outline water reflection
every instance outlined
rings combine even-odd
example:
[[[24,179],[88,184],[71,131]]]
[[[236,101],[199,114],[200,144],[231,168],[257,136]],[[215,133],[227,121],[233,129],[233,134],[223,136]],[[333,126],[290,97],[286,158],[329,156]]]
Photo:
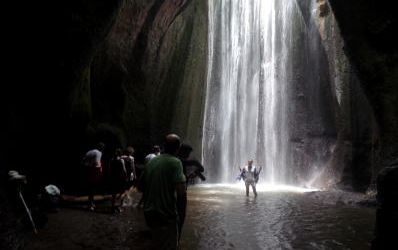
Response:
[[[242,186],[226,185],[206,185],[189,188],[189,205],[182,243],[184,249],[369,249],[372,236],[374,221],[374,209],[340,204],[332,204],[324,200],[321,191],[316,195],[312,195],[311,190],[293,189],[289,187],[281,189],[264,186],[260,188],[258,197],[246,197],[242,183]]]

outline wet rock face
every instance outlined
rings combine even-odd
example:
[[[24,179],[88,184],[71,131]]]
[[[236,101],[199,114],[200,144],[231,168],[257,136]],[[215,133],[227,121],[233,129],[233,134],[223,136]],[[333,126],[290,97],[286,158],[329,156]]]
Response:
[[[173,131],[179,134],[187,142],[192,143],[200,155],[201,110],[206,71],[207,10],[205,1],[194,0],[178,1],[89,1],[73,2],[66,14],[58,13],[59,25],[59,40],[54,38],[51,42],[57,42],[48,53],[57,60],[46,61],[44,69],[50,65],[57,69],[48,68],[49,79],[41,79],[37,85],[28,74],[23,80],[15,79],[16,84],[2,92],[4,105],[0,105],[4,110],[5,129],[1,130],[3,142],[1,156],[0,175],[4,176],[8,169],[17,169],[28,176],[40,186],[47,184],[49,180],[62,184],[74,179],[82,174],[79,165],[82,155],[99,141],[103,141],[108,145],[103,156],[110,157],[115,147],[131,145],[135,146],[137,159],[143,158],[153,143],[161,144],[164,134]],[[23,150],[26,161],[16,161]]]
[[[93,114],[95,120],[109,123],[113,126],[121,128],[127,141],[135,145],[139,145],[147,151],[153,143],[160,144],[164,134],[173,131],[180,134],[184,139],[196,147],[200,145],[200,137],[201,129],[203,93],[206,81],[207,25],[207,10],[205,1],[194,1],[128,1],[122,8],[112,28],[91,64],[91,82],[93,97]]]
[[[316,35],[320,36],[321,44],[320,48],[324,54],[323,64],[329,66],[328,72],[329,84],[333,101],[331,112],[334,116],[335,127],[337,135],[329,137],[330,146],[326,146],[325,141],[317,145],[322,145],[331,152],[329,158],[322,162],[327,166],[319,179],[330,180],[331,184],[344,189],[353,189],[359,191],[365,191],[376,179],[377,173],[385,167],[390,165],[398,156],[398,125],[397,121],[398,109],[398,92],[397,83],[398,68],[396,42],[393,32],[397,27],[397,19],[394,14],[394,2],[388,2],[384,4],[364,0],[352,3],[336,0],[319,0],[315,1],[298,1],[304,17],[311,15],[307,11],[311,9],[316,12],[317,17],[313,26],[317,28]],[[311,157],[310,150],[306,150],[308,144],[305,139],[298,140],[297,154]],[[305,95],[297,98],[305,100]],[[311,2],[316,3],[310,9]],[[298,159],[298,162],[306,160]]]
[[[369,1],[363,0],[350,2],[337,0],[329,0],[330,5],[339,25],[341,33],[346,45],[344,48],[346,53],[356,69],[361,85],[373,111],[378,132],[373,136],[377,143],[375,149],[371,151],[374,159],[373,177],[376,177],[378,171],[384,167],[388,166],[398,158],[398,85],[396,84],[398,81],[397,39],[393,32],[398,28],[396,13],[397,2],[393,1]],[[366,148],[365,144],[359,144],[355,149],[360,150]],[[355,114],[356,117],[361,117],[361,114]]]
[[[313,92],[306,90],[295,93],[294,100],[296,110],[292,115],[299,121],[292,127],[295,148],[294,149],[294,161],[302,173],[308,173],[312,177],[306,184],[325,188],[336,187],[348,190],[365,191],[370,185],[375,166],[374,157],[376,153],[377,138],[377,129],[372,107],[366,96],[353,63],[347,56],[344,49],[346,44],[341,34],[338,21],[332,11],[328,1],[324,0],[315,1],[297,1],[305,21],[307,37],[314,49],[308,51],[309,59],[300,59],[296,67],[300,67],[305,60],[311,60],[309,65],[299,71],[310,75],[318,70],[319,80],[308,87]],[[296,86],[301,87],[305,81],[303,77]]]

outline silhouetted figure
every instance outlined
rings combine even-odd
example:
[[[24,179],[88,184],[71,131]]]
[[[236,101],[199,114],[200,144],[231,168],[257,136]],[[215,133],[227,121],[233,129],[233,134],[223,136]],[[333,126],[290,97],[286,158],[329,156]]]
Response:
[[[149,162],[150,160],[159,155],[160,155],[160,151],[161,151],[159,146],[158,145],[154,145],[152,149],[152,152],[145,157],[145,164]]]
[[[203,166],[198,160],[194,159],[190,159],[190,155],[193,150],[193,149],[190,145],[186,144],[183,143],[180,148],[178,155],[179,159],[182,161],[184,174],[186,176],[187,182],[187,183],[194,180],[194,178],[198,177],[203,181],[207,180],[206,179],[205,177],[202,173],[204,172],[204,168]]]
[[[93,211],[95,208],[94,199],[94,195],[97,190],[98,187],[101,180],[102,174],[102,163],[101,165],[102,152],[105,148],[105,144],[101,142],[100,142],[95,149],[88,151],[83,159],[83,165],[85,166],[87,173],[88,187],[89,185],[88,206],[89,210]]]
[[[156,145],[154,145],[152,149],[152,152],[148,154],[145,158],[145,162],[144,169],[145,167],[148,163],[151,160],[157,156],[159,156],[161,151],[160,148],[160,146]],[[137,205],[137,207],[141,207],[143,204],[143,196],[142,196],[139,201]],[[139,180],[141,177],[140,175],[140,177]]]
[[[244,167],[241,171],[241,176],[245,182],[246,190],[246,196],[249,196],[249,188],[251,185],[254,195],[257,196],[256,188],[256,184],[258,181],[259,171],[257,171],[257,169],[253,164],[253,160],[249,160],[248,163],[248,165]]]
[[[204,168],[200,162],[194,159],[190,159],[190,155],[193,149],[190,145],[183,143],[180,148],[178,156],[182,163],[183,167],[183,171],[186,178],[186,188],[189,182],[194,182],[195,177],[199,177],[203,182],[206,178],[203,175]],[[180,220],[179,221],[179,235],[181,235],[183,225],[184,225],[186,215],[187,197],[183,196],[181,201],[178,205],[178,212]]]
[[[127,187],[125,188],[129,189],[134,185],[136,184],[138,178],[135,166],[135,162],[133,154],[134,154],[134,148],[130,146],[125,149],[124,153],[121,158],[124,160],[127,177],[128,181],[127,182]]]
[[[110,171],[110,184],[112,196],[112,212],[120,211],[120,207],[122,204],[122,200],[121,198],[120,206],[116,207],[115,204],[118,195],[120,199],[126,188],[128,179],[127,170],[126,172],[125,162],[122,158],[122,150],[120,149],[116,149],[115,152],[114,156],[111,160],[110,165],[111,166]]]
[[[181,161],[176,156],[180,146],[180,138],[174,134],[170,134],[165,137],[164,153],[149,161],[145,167],[140,188],[143,192],[144,202],[144,212],[146,223],[150,228],[153,235],[153,241],[157,244],[156,249],[178,249],[179,240],[177,204],[186,196],[185,178]]]

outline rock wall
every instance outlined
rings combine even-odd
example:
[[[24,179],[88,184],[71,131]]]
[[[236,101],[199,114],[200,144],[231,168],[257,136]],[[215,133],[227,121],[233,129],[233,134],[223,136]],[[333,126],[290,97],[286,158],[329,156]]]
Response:
[[[372,147],[371,154],[373,158],[372,163],[373,179],[379,170],[385,167],[392,165],[397,162],[398,156],[398,89],[397,85],[398,79],[397,40],[394,33],[398,26],[395,10],[398,4],[394,1],[370,1],[366,0],[354,1],[329,0],[330,5],[339,27],[341,31],[341,35],[345,42],[344,51],[348,56],[350,62],[354,65],[361,86],[367,99],[361,96],[362,102],[368,102],[375,117],[375,125],[377,133],[373,134],[372,140],[375,142]],[[369,138],[361,141],[359,141],[354,145],[354,149],[361,154],[366,157],[369,146]],[[356,127],[361,126],[369,120],[363,118],[361,113],[353,113],[352,116],[357,118]],[[358,138],[364,138],[364,130],[358,132]],[[357,161],[356,167],[359,171],[361,162]],[[352,91],[352,96],[357,96],[358,92]],[[362,105],[360,101],[355,105]]]
[[[73,147],[67,149],[71,156],[67,165],[69,175],[66,179],[72,178],[79,170],[78,162],[84,152],[98,141],[103,141],[107,146],[103,157],[108,160],[116,147],[134,146],[136,159],[139,163],[149,151],[153,144],[161,144],[165,134],[171,132],[178,133],[184,141],[192,144],[200,154],[200,145],[202,101],[206,75],[207,7],[206,2],[194,0],[166,1],[155,0],[151,1],[132,0],[107,4],[84,2],[76,5],[76,12],[73,16],[75,21],[71,34],[73,52],[71,65],[74,73],[71,83],[65,83],[67,96],[65,113],[69,116],[65,119],[68,124],[66,142]]]
[[[161,144],[164,134],[172,131],[176,132],[187,142],[192,143],[196,149],[200,143],[202,102],[206,76],[207,12],[205,1],[188,1],[127,1],[123,7],[115,23],[102,46],[91,63],[91,82],[93,97],[93,112],[94,120],[100,124],[119,129],[124,140],[120,143],[137,145],[139,155],[147,153],[153,143]]]
[[[292,165],[296,165],[299,171],[294,175],[298,177],[298,182],[304,182],[308,185],[327,188],[334,187],[364,191],[368,188],[374,176],[375,160],[377,153],[377,140],[378,132],[372,108],[366,97],[361,85],[355,66],[346,55],[344,39],[341,35],[340,29],[329,3],[325,0],[296,1],[301,12],[303,31],[298,42],[297,56],[298,60],[295,65],[301,73],[292,80],[297,81],[293,93],[294,108],[291,116],[296,122],[292,127],[292,142],[294,146],[292,154],[294,158]]]
[[[377,141],[378,131],[374,116],[374,112],[362,88],[355,65],[349,59],[344,50],[345,46],[345,42],[333,12],[329,4],[326,0],[317,0],[314,7],[317,9],[317,18],[315,20],[323,46],[328,59],[331,90],[334,97],[334,111],[338,134],[333,156],[329,164],[331,168],[328,172],[332,172],[335,180],[340,188],[360,190],[365,191],[369,186],[375,176],[375,157],[377,153]]]

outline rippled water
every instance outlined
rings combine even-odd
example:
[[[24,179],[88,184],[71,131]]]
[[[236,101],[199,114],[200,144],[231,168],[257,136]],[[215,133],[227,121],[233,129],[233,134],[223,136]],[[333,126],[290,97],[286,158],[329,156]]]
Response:
[[[186,222],[181,241],[183,249],[369,249],[371,240],[373,236],[374,221],[375,209],[330,202],[330,195],[325,195],[321,192],[301,192],[304,190],[287,189],[281,190],[261,187],[257,198],[245,196],[242,182],[240,187],[212,185],[189,187],[189,203]]]

